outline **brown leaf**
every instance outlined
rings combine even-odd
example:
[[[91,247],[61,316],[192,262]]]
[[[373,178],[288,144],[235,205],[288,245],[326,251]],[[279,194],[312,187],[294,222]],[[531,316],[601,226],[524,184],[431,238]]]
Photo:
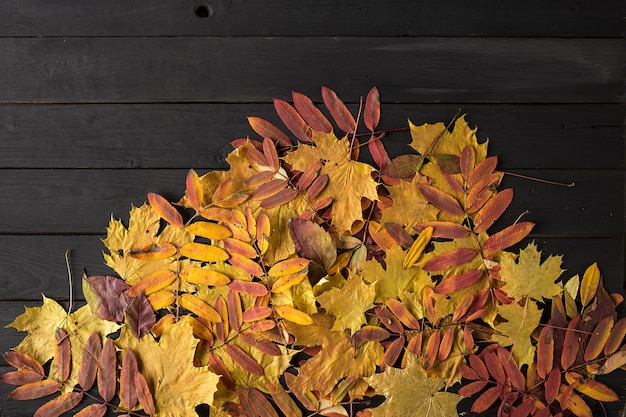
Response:
[[[513,189],[509,188],[499,192],[486,203],[476,214],[474,218],[474,232],[479,233],[486,231],[504,212],[510,204],[513,198]]]
[[[476,355],[471,354],[473,355],[469,355],[468,360],[469,364],[473,370],[477,373],[480,378],[484,380],[489,380],[489,372],[485,364],[481,358]]]
[[[577,314],[568,324],[563,345],[563,349],[560,361],[561,368],[566,371],[574,364],[579,353],[580,341],[579,325],[581,324],[581,316]]]
[[[231,390],[231,391],[235,389],[235,383],[228,369],[224,364],[220,357],[214,353],[208,353],[208,361],[209,365],[213,371],[217,374],[221,376],[220,380],[224,385],[227,389]]]
[[[0,381],[12,385],[22,385],[35,382],[42,380],[44,376],[35,371],[29,370],[18,370],[16,371],[8,372],[0,376]]]
[[[41,398],[55,393],[60,387],[60,382],[49,379],[39,381],[25,384],[17,388],[10,393],[9,398],[16,400],[29,400]]]
[[[332,130],[332,125],[319,109],[315,106],[310,98],[303,94],[293,91],[292,96],[295,108],[300,114],[308,125],[315,131],[330,133]]]
[[[522,403],[515,408],[510,415],[510,417],[526,417],[532,412],[535,407],[534,403],[535,399],[530,396],[524,396]]]
[[[69,378],[71,362],[71,352],[70,341],[67,333],[62,328],[57,328],[55,332],[55,350],[53,363],[57,370],[59,379],[63,382]]]
[[[434,331],[429,338],[427,342],[426,347],[422,361],[423,368],[426,370],[430,369],[435,363],[440,345],[441,339],[441,335],[439,331]]]
[[[390,333],[386,330],[378,326],[366,325],[361,328],[359,332],[359,336],[364,340],[371,341],[381,341],[385,340],[390,337]]]
[[[85,293],[91,309],[97,316],[103,320],[118,322],[122,322],[124,318],[124,312],[127,307],[127,298],[122,294],[131,287],[121,279],[113,276],[91,276],[89,277],[83,276],[83,292]],[[90,299],[89,294],[93,295],[95,299]]]
[[[33,417],[57,417],[77,406],[83,398],[83,392],[71,392],[69,393],[63,394],[50,401],[38,408]]]
[[[419,329],[420,327],[419,321],[417,319],[400,301],[394,298],[390,298],[386,300],[386,304],[390,311],[406,326],[411,329]]]
[[[435,287],[434,292],[438,294],[450,294],[460,290],[468,287],[479,281],[483,276],[483,271],[475,270],[470,270],[443,280],[440,284]]]
[[[537,360],[536,365],[537,373],[541,378],[546,379],[553,367],[554,347],[553,331],[551,326],[545,326],[541,331],[538,340],[536,348]]]
[[[322,87],[321,92],[323,101],[328,110],[340,129],[346,133],[354,133],[356,129],[356,121],[341,99],[337,95],[334,91],[326,87]]]
[[[601,320],[595,328],[587,344],[583,357],[586,362],[595,359],[603,350],[607,342],[614,324],[614,320],[612,316],[608,316]]]
[[[273,170],[278,171],[280,167],[280,162],[276,147],[273,141],[268,138],[264,138],[262,145],[263,154],[269,165]]]
[[[451,175],[460,173],[460,165],[459,156],[451,154],[438,154],[435,159],[436,162],[439,166],[444,174]],[[454,185],[452,186],[458,193],[463,191],[462,187],[455,178],[453,181],[459,186]],[[444,175],[444,176],[449,183],[452,179],[451,177]]]
[[[306,170],[302,173],[298,179],[297,183],[298,189],[303,190],[309,187],[312,183],[317,177],[322,167],[321,161],[315,161],[314,163],[308,166]]]
[[[561,374],[560,369],[554,368],[549,373],[544,385],[545,395],[546,400],[548,404],[550,404],[555,401],[559,393],[559,389],[561,385]]]
[[[117,364],[116,352],[112,339],[106,338],[100,358],[97,377],[98,391],[103,400],[107,402],[111,401],[115,395],[117,376],[116,372]]]
[[[516,389],[520,391],[525,391],[525,380],[524,376],[520,370],[517,363],[512,355],[509,351],[502,347],[498,346],[497,350],[497,354],[499,359],[512,386]]]
[[[86,391],[90,389],[93,385],[97,374],[98,364],[102,349],[101,336],[97,333],[93,333],[87,340],[83,349],[83,354],[81,360],[81,364],[78,375],[81,388]]]
[[[430,259],[422,266],[425,271],[440,271],[449,269],[471,261],[477,254],[475,250],[468,248],[461,248],[436,256]]]
[[[506,376],[502,365],[496,353],[491,350],[485,350],[483,354],[484,361],[490,373],[498,383],[504,385],[506,380]]]
[[[302,412],[296,403],[281,385],[269,383],[267,386],[269,392],[272,397],[272,399],[286,417],[302,417]]]
[[[307,199],[312,200],[316,198],[324,189],[328,183],[329,179],[328,174],[323,174],[315,179],[307,191]]]
[[[424,184],[418,184],[418,188],[423,195],[431,204],[448,213],[459,216],[464,214],[464,211],[459,203],[455,198],[444,192],[432,186]]]
[[[500,396],[500,387],[496,386],[488,389],[475,400],[470,410],[474,413],[482,413],[489,409]]]
[[[422,333],[421,331],[414,334],[409,341],[406,348],[408,351],[416,355],[421,355],[422,344],[423,336],[423,331]]]
[[[143,247],[135,248],[131,249],[128,255],[132,258],[140,260],[155,260],[168,258],[176,254],[177,250],[175,246],[170,243],[164,242],[156,244],[150,245]]]
[[[137,394],[137,398],[139,402],[145,413],[150,416],[154,415],[156,411],[153,397],[150,392],[149,388],[145,379],[141,373],[138,372],[133,375],[134,381],[134,385],[136,389]]]
[[[278,417],[278,415],[271,404],[262,393],[255,389],[239,387],[238,390],[238,397],[241,404],[247,415],[251,417]]]
[[[147,197],[153,210],[163,219],[174,226],[183,227],[183,221],[182,217],[178,211],[167,200],[161,196],[155,193],[148,193]]]
[[[463,329],[463,338],[465,345],[466,349],[470,352],[474,350],[475,344],[475,343],[471,328],[467,326],[466,325]]]
[[[274,142],[278,143],[279,146],[286,147],[291,147],[292,145],[291,141],[288,136],[281,130],[270,122],[264,119],[257,117],[248,117],[248,121],[253,130],[262,137],[272,140]]]
[[[134,375],[138,373],[138,367],[137,360],[133,351],[129,349],[125,351],[124,350],[119,382],[120,382],[120,398],[122,402],[126,407],[129,410],[133,409],[137,403],[137,390],[134,381]]]
[[[491,236],[484,242],[483,251],[488,254],[494,253],[518,243],[528,235],[534,226],[534,223],[528,222],[520,222],[506,228],[499,232]]]
[[[106,404],[91,404],[84,408],[79,412],[73,415],[75,417],[102,417],[107,413],[108,408]]]
[[[149,332],[156,321],[156,316],[152,307],[145,295],[141,294],[140,295],[131,299],[126,312],[127,323],[135,337],[139,338]]]
[[[292,239],[298,255],[303,258],[309,259],[321,265],[327,270],[334,264],[337,258],[337,250],[329,233],[320,226],[311,221],[297,218],[294,218],[289,225]]]
[[[231,289],[228,293],[226,299],[229,323],[232,329],[239,331],[240,328],[243,322],[243,316],[241,299],[237,291]],[[235,282],[240,282],[238,281],[232,281]]]
[[[275,98],[273,101],[275,110],[282,121],[285,125],[299,140],[307,143],[311,143],[311,133],[308,125],[300,115],[297,110],[293,108],[290,104],[285,101]]]
[[[405,249],[410,248],[414,242],[412,236],[400,225],[396,223],[388,222],[384,226],[391,237]]]
[[[235,345],[228,344],[223,347],[225,351],[231,358],[231,359],[239,365],[246,371],[254,375],[263,375],[264,373],[263,369],[256,360],[243,351],[242,349]]]
[[[380,119],[380,94],[377,88],[373,87],[369,92],[366,99],[364,113],[363,111],[364,122],[365,126],[371,131],[375,131]]]
[[[486,387],[489,381],[482,380],[478,380],[464,385],[459,389],[458,394],[464,397],[469,397],[479,392]]]

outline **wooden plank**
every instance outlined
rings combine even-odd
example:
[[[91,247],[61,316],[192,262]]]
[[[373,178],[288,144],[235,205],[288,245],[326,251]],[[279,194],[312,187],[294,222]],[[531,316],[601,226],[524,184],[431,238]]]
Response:
[[[57,0],[53,3],[37,0],[4,0],[0,5],[0,36],[153,36],[157,35],[246,36],[323,36],[331,34],[339,36],[546,36],[619,37],[624,34],[623,8],[619,1],[578,1],[574,0],[532,1],[506,4],[493,0],[475,2],[453,1],[428,2],[392,0],[381,3],[375,0],[321,2],[312,1],[269,0],[253,3],[242,0],[200,2],[188,0],[172,0],[162,1],[136,0],[131,3],[120,0],[114,0],[104,3]]]
[[[89,275],[117,275],[104,264],[102,253],[104,248],[99,236],[62,236],[58,235],[36,236],[6,236],[0,236],[0,261],[3,266],[0,276],[0,304],[20,300],[41,301],[41,293],[51,298],[67,300],[69,292],[64,253],[67,248],[71,248],[71,264],[73,269],[74,295],[76,299],[82,299],[81,276],[84,267]],[[605,283],[612,292],[623,292],[623,281],[624,243],[623,238],[542,238],[538,237],[534,240],[545,256],[552,255],[564,255],[562,267],[568,271],[562,276],[569,277],[577,273],[582,274],[588,265],[597,261],[605,278]],[[532,240],[530,237],[512,251],[516,252]],[[0,318],[10,318],[0,311]]]
[[[191,168],[226,168],[225,157],[233,149],[228,142],[239,137],[256,137],[245,118],[250,115],[262,117],[282,126],[271,104],[158,104],[32,105],[0,105],[0,168]],[[499,155],[502,168],[619,169],[624,167],[623,121],[626,107],[622,105],[534,105],[452,104],[401,105],[383,102],[380,129],[407,127],[407,117],[417,124],[447,121],[460,109],[470,122],[478,126],[480,139],[490,138],[490,153]],[[387,135],[384,140],[391,155],[409,152],[410,136],[405,131]],[[353,97],[344,97],[353,100],[366,94],[366,89]],[[280,96],[288,100],[289,91],[283,91]],[[358,112],[357,105],[351,105],[352,112]],[[383,88],[381,97],[386,100],[386,92]],[[319,101],[319,92],[311,97]]]
[[[0,233],[8,234],[71,233],[84,233],[101,234],[108,223],[109,213],[125,219],[131,204],[140,205],[145,201],[147,192],[160,192],[172,200],[178,200],[183,193],[186,170],[155,170],[151,169],[129,170],[35,170],[6,169],[1,171],[2,181],[0,192],[5,202],[0,220]],[[503,183],[503,187],[513,187],[516,191],[514,200],[502,224],[511,224],[525,209],[531,212],[525,219],[538,223],[534,233],[566,235],[589,234],[596,236],[609,236],[622,235],[624,228],[624,171],[516,170],[518,173],[555,181],[576,183],[576,187],[565,188],[507,176]]]
[[[294,89],[310,94],[317,94],[320,85],[327,85],[346,98],[365,93],[373,83],[384,87],[386,101],[408,103],[443,102],[454,103],[498,102],[505,103],[622,103],[624,66],[626,61],[626,41],[622,39],[478,38],[225,38],[187,38],[175,37],[153,38],[6,38],[0,39],[0,87],[3,103],[147,102],[263,102]]]

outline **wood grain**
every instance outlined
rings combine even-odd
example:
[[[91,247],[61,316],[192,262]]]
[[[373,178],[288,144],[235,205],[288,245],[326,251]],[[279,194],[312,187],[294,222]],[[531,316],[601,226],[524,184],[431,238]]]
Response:
[[[306,94],[317,93],[320,85],[326,85],[345,97],[354,97],[368,91],[372,84],[383,86],[385,99],[392,102],[413,103],[439,102],[456,103],[498,102],[503,103],[622,103],[626,43],[624,39],[476,38],[369,38],[343,37],[301,38],[212,37],[181,38],[70,37],[66,38],[0,38],[0,88],[3,103],[186,102],[267,102],[269,97],[280,97],[295,88]]]
[[[22,105],[0,105],[0,168],[201,168],[226,169],[225,157],[232,149],[229,141],[241,137],[257,137],[246,121],[246,116],[258,116],[283,126],[271,104],[155,104]],[[459,111],[467,114],[467,120],[478,127],[478,135],[481,140],[490,138],[490,152],[499,155],[502,168],[619,169],[624,167],[624,150],[623,131],[624,105],[513,105],[491,104],[397,104],[387,102],[384,90],[380,129],[407,127],[407,117],[415,124],[430,123],[449,120]],[[384,141],[391,156],[409,151],[407,144],[411,139],[406,131],[385,136]],[[353,102],[368,91],[364,90],[344,98]],[[351,111],[356,114],[359,107],[350,104]],[[289,99],[289,91],[283,91],[280,96]],[[317,91],[311,98],[321,100]]]
[[[189,0],[134,1],[112,0],[105,2],[78,2],[71,0],[57,0],[53,3],[34,0],[5,0],[0,3],[0,36],[141,36],[326,36],[330,34],[337,36],[554,36],[619,37],[624,33],[620,2],[615,0],[601,2],[568,0],[509,2],[505,4],[495,0],[423,2],[400,0],[388,0],[383,3],[373,0],[322,2],[311,0],[294,2],[289,0],[268,0],[250,3],[244,0],[199,1]],[[195,13],[198,6],[207,7]]]

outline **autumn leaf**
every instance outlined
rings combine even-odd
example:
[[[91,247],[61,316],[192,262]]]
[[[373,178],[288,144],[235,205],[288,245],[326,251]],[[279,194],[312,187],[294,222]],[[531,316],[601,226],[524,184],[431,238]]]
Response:
[[[550,256],[543,262],[541,262],[541,252],[534,243],[530,243],[526,248],[521,250],[518,256],[508,252],[503,252],[501,259],[501,269],[500,274],[502,279],[506,284],[503,288],[508,295],[518,301],[526,297],[539,301],[543,301],[543,298],[550,299],[559,294],[563,291],[563,286],[554,282],[562,275],[561,262],[562,256]]]
[[[55,301],[43,295],[43,305],[39,307],[27,307],[26,312],[20,315],[6,327],[12,327],[20,331],[25,331],[29,333],[14,350],[30,356],[42,364],[53,358],[55,353],[55,334],[58,327],[67,333],[71,349],[71,358],[70,373],[68,378],[62,387],[62,392],[66,393],[71,391],[74,385],[78,383],[78,376],[84,347],[92,333],[96,332],[102,337],[114,332],[121,327],[116,323],[102,320],[92,313],[88,305],[82,307],[73,313],[69,314]]]
[[[157,342],[150,333],[140,339],[135,338],[128,329],[123,328],[120,337],[116,341],[117,347],[124,350],[130,349],[135,353],[140,371],[145,379],[154,399],[157,417],[196,417],[195,408],[198,404],[212,404],[219,380],[219,376],[210,371],[208,367],[198,367],[194,366],[195,351],[198,340],[194,338],[191,325],[182,322],[168,326],[161,335]]]
[[[331,330],[336,331],[342,331],[349,328],[353,334],[362,327],[366,322],[365,312],[374,307],[373,303],[376,296],[375,286],[366,284],[361,276],[354,274],[350,272],[347,282],[342,288],[334,288],[317,297],[317,299],[323,308],[329,313],[335,315],[335,320]]]
[[[370,174],[375,170],[370,165],[352,160],[350,156],[350,148],[348,138],[338,139],[332,134],[326,134],[319,132],[314,132],[312,139],[316,146],[302,144],[294,151],[285,156],[284,160],[297,170],[305,171],[308,166],[322,160],[323,165],[320,171],[320,175],[328,174],[329,178],[328,186],[319,194],[318,200],[330,196],[333,200],[332,206],[333,216],[332,223],[341,232],[349,231],[354,221],[362,220],[361,203],[361,198],[366,198],[373,201],[378,199],[378,194],[376,190],[376,183]]]
[[[495,327],[496,333],[491,336],[491,340],[498,343],[504,347],[513,346],[511,352],[520,367],[525,364],[531,365],[534,361],[534,356],[535,348],[531,341],[531,336],[539,324],[542,313],[538,308],[534,301],[527,300],[526,305],[522,306],[517,303],[513,303],[506,305],[499,305],[497,311],[499,316],[508,321],[499,323]]]
[[[409,181],[401,181],[396,185],[385,186],[389,192],[389,197],[393,203],[390,207],[382,211],[381,224],[390,223],[396,223],[406,227],[412,227],[420,223],[435,221],[437,217],[438,210],[432,206],[419,190],[419,185],[425,185],[427,180],[424,176],[416,175]]]
[[[376,374],[368,378],[368,383],[375,389],[376,393],[387,397],[381,406],[371,409],[372,417],[418,416],[431,417],[446,417],[457,415],[457,405],[461,398],[458,394],[445,391],[445,382],[443,378],[430,378],[422,368],[418,357],[410,353],[406,353],[409,357],[407,365],[404,369],[389,367],[382,373]]]

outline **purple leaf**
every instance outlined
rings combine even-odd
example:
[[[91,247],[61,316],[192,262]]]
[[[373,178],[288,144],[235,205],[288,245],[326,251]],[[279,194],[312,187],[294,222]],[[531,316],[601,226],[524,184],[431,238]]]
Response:
[[[92,310],[100,319],[117,322],[122,322],[124,318],[124,312],[127,307],[127,299],[122,295],[129,287],[122,279],[112,276],[91,276],[89,277],[83,276],[83,291],[86,299]]]
[[[151,330],[156,321],[156,317],[153,309],[152,308],[145,295],[141,294],[139,296],[130,298],[126,312],[127,323],[136,338],[140,338]]]
[[[333,265],[336,259],[337,250],[329,233],[321,227],[312,221],[296,218],[291,221],[290,229],[291,234],[297,253],[302,257],[316,262],[321,265],[326,269]]]

